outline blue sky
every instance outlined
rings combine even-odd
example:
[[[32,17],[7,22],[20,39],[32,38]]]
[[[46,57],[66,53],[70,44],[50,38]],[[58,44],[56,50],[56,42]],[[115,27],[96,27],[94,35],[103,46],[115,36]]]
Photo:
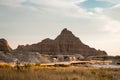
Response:
[[[101,1],[93,0],[87,0],[82,3],[80,3],[80,5],[86,8],[91,8],[100,7],[104,8],[113,6],[112,5],[112,3],[109,3],[105,1]]]
[[[12,47],[12,48],[16,48],[18,45],[22,45],[36,43],[46,38],[50,38],[53,39],[60,33],[63,28],[67,28],[70,30],[86,44],[97,49],[101,49],[106,51],[110,55],[120,55],[120,45],[119,47],[120,41],[120,0],[0,0],[0,38],[4,38],[8,40]]]

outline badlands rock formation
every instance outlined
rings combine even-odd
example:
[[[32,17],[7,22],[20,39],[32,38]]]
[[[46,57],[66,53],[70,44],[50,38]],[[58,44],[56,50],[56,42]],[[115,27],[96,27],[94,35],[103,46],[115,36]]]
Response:
[[[7,40],[4,39],[0,39],[0,51],[7,52],[13,51],[12,50],[12,49],[9,45],[7,41]]]
[[[89,56],[105,55],[107,55],[107,53],[105,51],[97,50],[94,48],[92,48],[85,44],[77,37],[70,31],[65,28],[66,29],[63,29],[61,33],[53,40],[48,38],[43,40],[40,42],[35,44],[29,45],[24,45],[26,46],[22,45],[19,45],[15,51],[25,51],[32,52],[30,51],[34,52],[38,52],[42,54],[80,54],[86,57]]]

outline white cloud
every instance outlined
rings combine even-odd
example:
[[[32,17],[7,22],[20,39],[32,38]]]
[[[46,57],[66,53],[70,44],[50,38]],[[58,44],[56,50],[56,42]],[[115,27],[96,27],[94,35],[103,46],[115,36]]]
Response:
[[[24,3],[27,5],[37,7],[45,7],[50,8],[48,7],[52,8],[63,7],[65,7],[65,8],[69,6],[69,8],[72,4],[72,6],[77,3],[83,2],[85,0],[49,0],[51,1],[47,0],[0,0],[0,4],[12,6],[20,5],[24,6],[26,6],[21,4]],[[36,5],[38,6],[35,6]]]
[[[0,4],[14,7],[29,8],[30,9],[37,10],[42,11],[40,10],[47,12],[51,12],[55,14],[56,13],[57,14],[61,13],[62,16],[62,14],[65,15],[70,16],[68,15],[73,16],[77,16],[78,18],[81,13],[81,15],[85,14],[86,16],[86,14],[83,9],[76,5],[78,3],[80,3],[86,0],[1,0],[0,3]]]
[[[55,13],[53,14],[58,14],[70,16],[75,16],[79,17],[80,13],[82,15],[84,12],[84,10],[75,4],[85,1],[83,0],[50,0],[52,1],[46,0],[42,1],[38,0],[31,0],[32,4],[33,3],[41,5],[36,8],[40,8],[38,9],[43,8],[45,11]]]
[[[15,6],[20,6],[20,3],[26,0],[0,0],[0,4],[2,5]]]
[[[100,14],[101,13],[103,12],[103,8],[96,7],[95,9],[94,7],[94,10],[95,12]]]
[[[120,21],[120,16],[119,18],[120,14],[120,5],[116,5],[116,6],[111,7],[113,8],[109,8],[105,10],[104,9],[104,14],[107,16],[111,17],[113,19]]]
[[[120,22],[119,21],[111,20],[107,20],[107,22],[105,26],[104,30],[109,32],[116,33],[120,32]]]

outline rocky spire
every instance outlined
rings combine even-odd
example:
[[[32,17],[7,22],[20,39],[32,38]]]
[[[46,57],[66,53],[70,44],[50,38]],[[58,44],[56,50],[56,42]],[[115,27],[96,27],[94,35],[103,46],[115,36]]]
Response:
[[[71,34],[73,33],[66,28],[64,28],[61,32],[61,34],[70,34],[71,32]]]
[[[61,31],[60,35],[57,36],[55,40],[63,40],[61,41],[68,40],[66,41],[71,40],[75,41],[73,40],[77,41],[76,40],[80,42],[81,44],[81,42],[78,37],[77,37],[70,31],[66,28],[65,28]]]

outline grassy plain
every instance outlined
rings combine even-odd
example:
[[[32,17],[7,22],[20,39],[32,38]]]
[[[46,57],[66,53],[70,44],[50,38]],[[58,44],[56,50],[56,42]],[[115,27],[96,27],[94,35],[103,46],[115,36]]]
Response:
[[[41,67],[37,66],[31,67],[28,68],[28,67],[20,69],[13,68],[9,66],[4,66],[6,67],[1,66],[3,67],[0,67],[0,80],[120,80],[120,69],[109,69],[101,68],[85,67],[72,67],[74,66],[68,67]]]

